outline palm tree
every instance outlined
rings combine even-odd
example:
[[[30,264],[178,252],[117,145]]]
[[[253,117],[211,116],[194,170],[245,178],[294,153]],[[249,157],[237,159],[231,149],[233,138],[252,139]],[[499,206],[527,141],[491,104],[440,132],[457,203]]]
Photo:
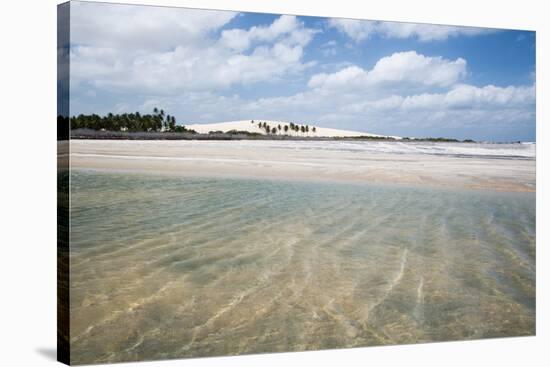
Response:
[[[168,115],[167,117],[169,130],[173,132],[174,130],[175,132],[176,121],[174,116],[172,116]]]
[[[162,131],[163,128],[170,132],[187,131],[183,125],[177,126],[175,116],[167,114],[164,119],[159,112],[156,107],[153,114],[148,114],[142,115],[138,112],[132,113],[124,113],[118,114],[108,113],[104,116],[100,116],[96,114],[88,115],[81,114],[70,118],[71,127],[74,129],[81,128],[88,128],[96,130],[104,129],[110,131],[142,131],[146,132],[153,131]],[[161,112],[164,116],[164,111]]]

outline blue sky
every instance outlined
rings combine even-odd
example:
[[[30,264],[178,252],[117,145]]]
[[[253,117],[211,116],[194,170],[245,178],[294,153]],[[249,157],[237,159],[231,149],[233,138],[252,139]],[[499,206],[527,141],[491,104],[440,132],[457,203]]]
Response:
[[[204,123],[250,119],[287,120],[321,126],[403,136],[438,136],[496,141],[535,141],[535,32],[523,31],[293,16],[78,2],[71,2],[71,113],[150,112],[156,106],[177,117],[178,123]]]

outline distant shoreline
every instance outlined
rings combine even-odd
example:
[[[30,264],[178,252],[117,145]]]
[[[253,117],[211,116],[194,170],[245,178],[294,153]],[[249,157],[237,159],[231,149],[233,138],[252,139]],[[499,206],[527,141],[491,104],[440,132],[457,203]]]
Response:
[[[306,136],[274,135],[266,135],[242,132],[228,133],[219,132],[204,134],[199,133],[161,132],[134,132],[112,131],[106,131],[87,129],[77,129],[71,131],[70,138],[80,140],[278,140],[301,141],[385,141],[408,142],[439,142],[462,143],[480,143],[470,139],[462,140],[447,138],[407,138],[397,139],[390,137],[364,135],[366,136],[340,136],[336,137]],[[518,141],[511,143],[521,143]]]
[[[286,145],[284,141],[256,141],[250,140],[228,144],[222,141],[183,141],[93,140],[71,141],[71,168],[127,172],[138,172],[196,177],[231,178],[235,177],[262,179],[385,184],[400,184],[408,186],[443,187],[462,189],[479,189],[495,191],[534,192],[536,188],[535,159],[519,159],[512,149],[487,144],[484,154],[479,145],[464,144],[460,147],[448,144],[447,153],[440,152],[441,146],[433,148],[431,143],[420,144],[363,144],[357,148],[343,146],[337,142],[316,143],[312,141],[292,142]],[[425,153],[431,148],[431,154]]]
[[[460,139],[445,137],[433,137],[429,136],[409,137],[376,134],[365,132],[322,127],[309,124],[271,120],[246,120],[232,121],[204,124],[178,125],[174,116],[165,113],[162,109],[154,108],[153,113],[143,115],[139,113],[109,114],[102,116],[96,114],[75,116],[71,117],[58,116],[58,140],[67,140],[69,137],[76,140],[224,140],[310,141],[380,141],[458,143],[476,143],[499,144],[530,143],[518,140],[502,142],[490,141],[478,141],[471,139]]]

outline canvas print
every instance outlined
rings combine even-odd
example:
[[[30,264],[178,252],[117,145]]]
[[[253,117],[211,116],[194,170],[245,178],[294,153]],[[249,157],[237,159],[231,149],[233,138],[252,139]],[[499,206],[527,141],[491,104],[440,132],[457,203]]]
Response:
[[[536,182],[535,177],[535,31],[443,25],[71,1],[58,6],[58,358],[69,365],[361,347],[535,335]]]

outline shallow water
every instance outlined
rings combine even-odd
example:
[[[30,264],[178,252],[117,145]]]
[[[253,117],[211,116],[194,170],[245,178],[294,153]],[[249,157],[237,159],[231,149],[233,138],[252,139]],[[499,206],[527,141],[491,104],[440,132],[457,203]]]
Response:
[[[535,334],[535,193],[519,193],[417,188],[401,186],[232,179],[214,179],[72,171],[71,182],[71,344],[73,363],[107,362],[380,345]]]

